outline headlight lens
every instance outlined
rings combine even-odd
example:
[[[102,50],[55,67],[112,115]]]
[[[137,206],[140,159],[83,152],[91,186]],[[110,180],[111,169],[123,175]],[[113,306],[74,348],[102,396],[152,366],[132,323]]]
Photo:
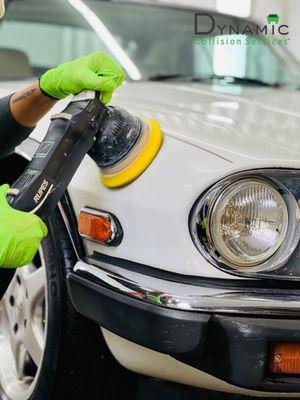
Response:
[[[225,263],[238,267],[245,267],[258,265],[264,262],[274,254],[282,244],[288,229],[288,211],[287,206],[280,192],[268,182],[260,179],[243,179],[228,186],[222,194],[217,197],[212,206],[208,217],[207,234],[216,250]]]

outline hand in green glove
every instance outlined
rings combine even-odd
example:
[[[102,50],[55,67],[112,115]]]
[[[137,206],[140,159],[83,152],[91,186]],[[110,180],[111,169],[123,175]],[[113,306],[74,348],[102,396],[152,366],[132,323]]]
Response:
[[[6,193],[9,188],[9,185],[2,185],[0,188],[0,267],[6,267],[11,268],[20,267],[29,264],[32,260],[37,251],[43,237],[47,235],[47,227],[38,216],[13,209],[8,203],[6,199]]]
[[[125,75],[124,71],[111,59],[103,52],[99,51],[73,61],[62,64],[55,68],[48,71],[40,77],[40,88],[47,94],[56,99],[62,99],[71,94],[77,94],[86,89],[98,91],[102,91],[102,101],[106,104],[111,100],[114,90],[124,82]]]

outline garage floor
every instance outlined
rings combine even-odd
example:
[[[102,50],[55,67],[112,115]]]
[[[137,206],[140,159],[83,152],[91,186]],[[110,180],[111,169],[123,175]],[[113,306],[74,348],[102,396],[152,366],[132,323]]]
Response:
[[[250,400],[255,399],[247,396],[233,395],[228,395],[224,393],[216,392],[212,392],[204,390],[192,388],[181,385],[177,385],[153,379],[141,378],[140,380],[139,391],[137,395],[134,400]],[[270,398],[261,398],[260,396],[259,400],[270,400]],[[276,398],[276,400],[280,400],[280,398]]]

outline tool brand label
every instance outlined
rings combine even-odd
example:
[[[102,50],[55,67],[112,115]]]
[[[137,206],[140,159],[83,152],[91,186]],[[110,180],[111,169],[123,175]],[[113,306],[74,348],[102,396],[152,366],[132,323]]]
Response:
[[[39,189],[38,188],[38,192],[35,194],[34,199],[35,203],[37,204],[43,195],[45,191],[49,185],[49,182],[48,181],[44,179]]]
[[[52,141],[46,141],[42,143],[41,144],[33,158],[46,158],[47,156],[50,152],[54,144],[54,142]]]

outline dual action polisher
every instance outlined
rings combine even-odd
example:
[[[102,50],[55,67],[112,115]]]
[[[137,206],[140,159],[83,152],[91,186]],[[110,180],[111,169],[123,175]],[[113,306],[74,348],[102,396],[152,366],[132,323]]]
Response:
[[[148,167],[159,151],[162,141],[162,133],[157,122],[153,120],[142,121],[121,108],[106,106],[100,101],[100,94],[88,90],[74,97],[67,107],[59,114],[52,116],[50,126],[46,135],[24,172],[14,183],[8,193],[8,200],[11,206],[18,210],[37,214],[45,221],[50,215],[58,203],[85,155],[89,154],[100,168],[102,183],[108,187],[115,188],[126,185],[134,180]],[[0,300],[5,292],[14,275],[14,270],[0,269]]]
[[[108,187],[114,188],[126,185],[134,180],[148,167],[159,151],[162,141],[162,132],[157,122],[153,120],[143,121],[120,108],[107,106],[100,101],[99,93],[86,91],[74,97],[67,107],[60,113],[52,116],[50,126],[46,135],[23,174],[15,181],[8,193],[8,199],[12,207],[22,211],[34,213],[44,220],[48,218],[62,196],[85,155],[88,153],[100,168],[102,183]]]

